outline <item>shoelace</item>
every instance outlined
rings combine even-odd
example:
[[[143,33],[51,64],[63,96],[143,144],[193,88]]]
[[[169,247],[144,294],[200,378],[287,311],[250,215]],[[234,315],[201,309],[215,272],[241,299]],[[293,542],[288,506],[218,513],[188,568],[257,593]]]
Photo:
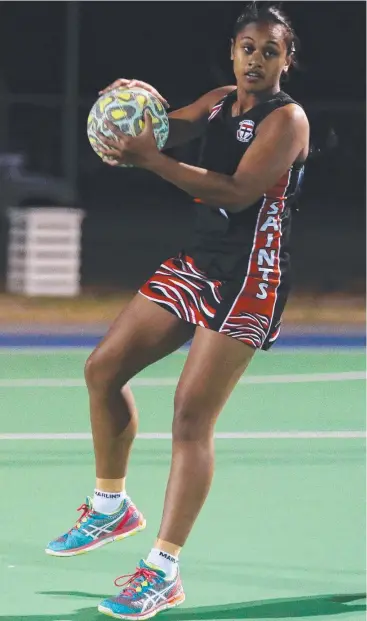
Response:
[[[136,586],[140,586],[141,578],[142,578],[148,581],[152,579],[158,577],[155,571],[144,568],[137,568],[136,572],[132,574],[128,574],[119,576],[114,582],[115,586],[120,588],[126,585],[131,585],[123,590],[125,595],[134,595],[136,591]],[[124,582],[119,584],[119,581],[124,578],[129,578]]]
[[[74,528],[79,529],[82,521],[87,521],[87,518],[88,514],[92,511],[92,509],[88,504],[84,503],[76,510],[80,511],[84,511],[83,512],[77,521],[74,527],[71,528],[69,532],[71,532]]]

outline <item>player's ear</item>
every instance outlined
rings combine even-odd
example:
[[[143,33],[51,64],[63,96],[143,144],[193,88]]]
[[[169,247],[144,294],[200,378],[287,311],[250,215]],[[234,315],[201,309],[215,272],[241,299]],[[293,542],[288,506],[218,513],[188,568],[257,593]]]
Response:
[[[292,62],[292,58],[291,55],[288,55],[285,60],[285,64],[283,70],[286,74],[287,73],[290,67]]]
[[[231,39],[231,46],[230,59],[233,60],[234,60],[234,49],[235,43],[234,39]]]

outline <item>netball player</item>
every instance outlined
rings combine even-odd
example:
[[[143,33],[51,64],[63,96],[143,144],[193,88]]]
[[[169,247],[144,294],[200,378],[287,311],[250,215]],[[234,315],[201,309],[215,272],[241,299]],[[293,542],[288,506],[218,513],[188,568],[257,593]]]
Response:
[[[124,619],[146,619],[185,600],[178,567],[179,555],[207,496],[213,476],[214,450],[213,434],[216,420],[233,389],[258,349],[267,350],[277,338],[289,289],[289,259],[288,246],[292,203],[298,188],[309,147],[309,124],[303,108],[280,89],[280,80],[292,67],[296,50],[296,36],[287,18],[280,10],[269,6],[259,9],[253,4],[236,20],[230,52],[237,85],[212,90],[192,104],[170,114],[170,136],[168,146],[178,145],[204,134],[205,144],[199,168],[176,161],[157,149],[149,116],[144,131],[137,137],[128,137],[114,129],[118,140],[103,139],[105,161],[112,165],[131,164],[151,171],[185,191],[197,200],[197,223],[195,236],[183,251],[161,265],[118,318],[87,361],[85,375],[89,394],[97,476],[94,498],[81,507],[83,515],[69,532],[49,544],[46,551],[50,554],[68,556],[92,550],[111,541],[123,538],[145,528],[145,519],[126,494],[125,483],[128,460],[137,425],[137,413],[128,381],[144,368],[174,351],[192,338],[192,344],[177,387],[174,401],[172,462],[159,533],[152,549],[127,580],[121,593],[102,602],[98,610],[114,617]],[[109,87],[141,85],[156,93],[154,88],[138,81],[118,80]]]

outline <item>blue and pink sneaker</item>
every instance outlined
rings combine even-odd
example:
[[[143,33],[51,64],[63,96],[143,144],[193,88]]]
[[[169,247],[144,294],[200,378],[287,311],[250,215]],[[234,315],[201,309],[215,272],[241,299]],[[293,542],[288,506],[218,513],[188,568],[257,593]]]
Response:
[[[98,607],[98,611],[104,614],[118,619],[135,620],[142,621],[153,617],[158,613],[162,611],[176,606],[184,602],[185,597],[178,569],[174,578],[168,579],[164,571],[141,560],[137,568],[135,573],[127,576],[122,576],[115,581],[115,586],[125,586],[119,595],[104,600]],[[125,583],[119,584],[120,578],[129,578]]]
[[[125,497],[117,511],[110,515],[99,513],[93,510],[91,498],[87,497],[86,502],[78,510],[82,511],[82,514],[73,528],[60,537],[50,542],[47,546],[45,552],[50,555],[59,556],[72,556],[88,552],[114,541],[118,541],[142,531],[146,527],[146,522],[143,516],[137,509],[129,498]]]

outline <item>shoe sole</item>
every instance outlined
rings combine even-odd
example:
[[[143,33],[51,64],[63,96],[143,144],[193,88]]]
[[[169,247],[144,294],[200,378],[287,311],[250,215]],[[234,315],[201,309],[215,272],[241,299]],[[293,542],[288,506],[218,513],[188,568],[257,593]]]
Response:
[[[98,611],[108,616],[119,619],[131,620],[144,621],[153,617],[165,610],[173,608],[181,604],[185,601],[185,595],[183,594],[170,601],[165,604],[158,607],[146,614],[138,615],[123,615],[112,612],[111,610],[101,605],[98,606]]]
[[[59,557],[67,557],[84,554],[115,541],[119,541],[134,535],[140,532],[146,528],[146,520],[144,519],[136,528],[132,530],[125,533],[109,537],[104,538],[90,544],[84,547],[73,550],[61,551],[56,551],[46,548],[45,550],[46,554]]]

